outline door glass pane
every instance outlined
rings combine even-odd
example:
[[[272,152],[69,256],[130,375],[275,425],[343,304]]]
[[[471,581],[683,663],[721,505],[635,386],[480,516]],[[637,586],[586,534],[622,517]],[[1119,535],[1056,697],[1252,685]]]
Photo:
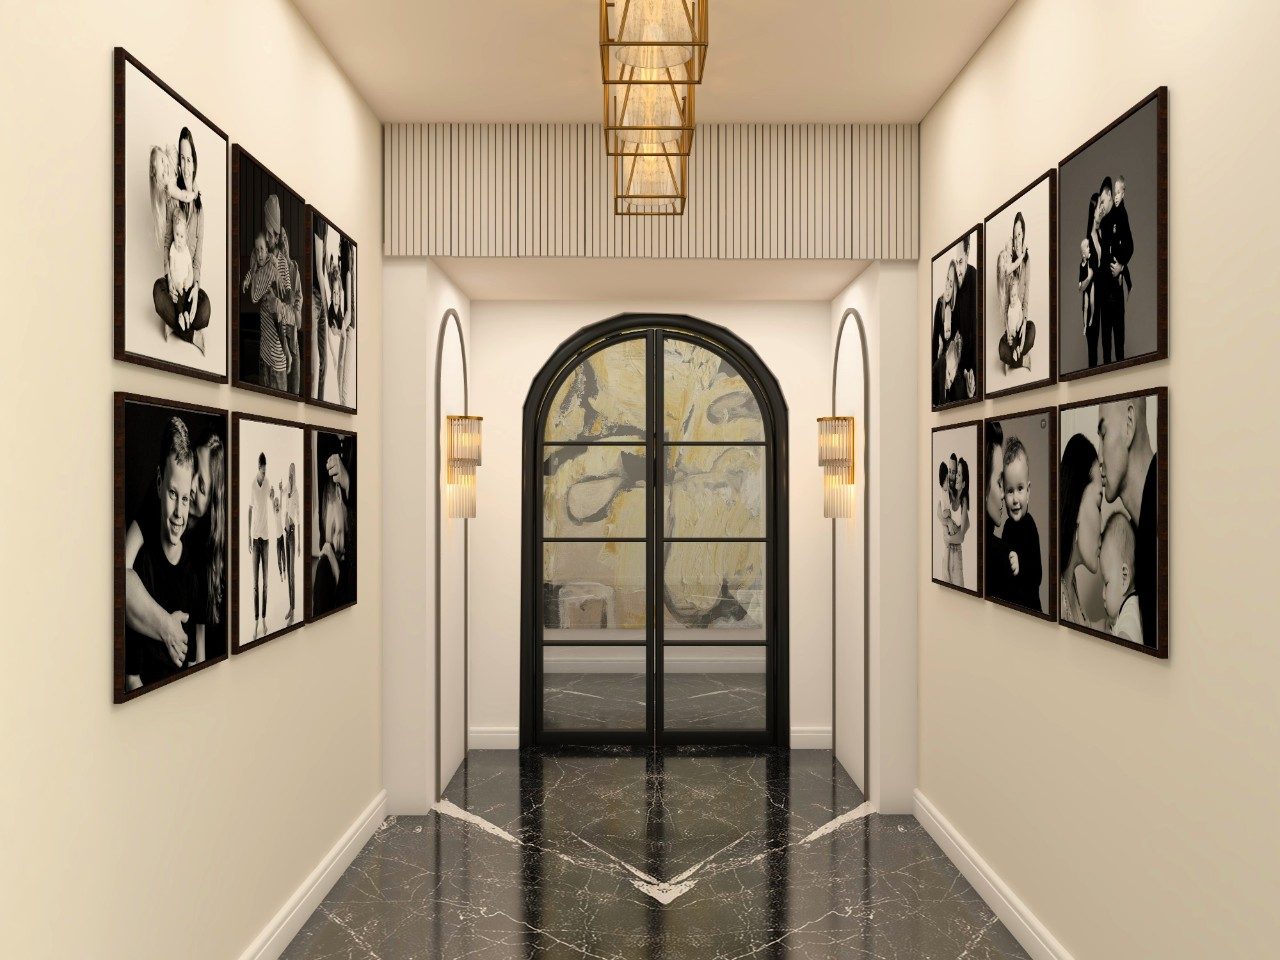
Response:
[[[764,431],[760,410],[749,385],[735,367],[712,351],[683,340],[666,338],[664,342],[664,428],[666,438],[671,441],[764,441]]]
[[[668,537],[763,537],[765,533],[764,446],[673,446],[665,449],[664,517]]]
[[[646,339],[639,338],[615,344],[598,351],[579,363],[558,388],[547,413],[544,437],[546,441],[617,440],[645,440],[646,406]]]
[[[642,731],[646,728],[647,705],[646,674],[646,649],[644,645],[615,645],[597,645],[545,646],[543,650],[543,729],[550,730],[594,731]]]
[[[640,542],[553,542],[543,546],[543,613],[544,641],[545,645],[582,644],[602,645],[645,642],[646,543]]]
[[[645,446],[548,445],[543,448],[543,533],[547,537],[646,537],[647,454]]]
[[[764,730],[766,726],[766,659],[764,646],[681,647],[664,646],[663,695],[663,729],[683,731],[727,731]]]
[[[664,643],[764,643],[765,601],[764,581],[765,547],[764,542],[682,542],[665,544],[664,587]]]

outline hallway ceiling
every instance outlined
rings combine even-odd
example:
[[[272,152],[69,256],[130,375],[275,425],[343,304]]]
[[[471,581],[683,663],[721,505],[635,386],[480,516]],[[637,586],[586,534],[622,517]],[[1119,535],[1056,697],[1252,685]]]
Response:
[[[644,301],[669,303],[679,301],[830,301],[867,267],[866,261],[834,260],[765,260],[486,258],[434,258],[447,275],[471,300],[590,301]]]
[[[597,0],[293,0],[381,120],[403,122],[597,122],[601,108]],[[1010,7],[1010,0],[718,0],[711,5],[707,75],[699,94],[698,119],[705,122],[913,122],[922,117]]]

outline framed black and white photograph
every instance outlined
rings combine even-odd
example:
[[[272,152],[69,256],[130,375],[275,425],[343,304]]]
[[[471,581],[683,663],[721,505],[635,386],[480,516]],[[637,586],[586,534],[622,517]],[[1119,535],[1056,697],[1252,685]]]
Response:
[[[985,394],[987,398],[1015,393],[1055,383],[1057,371],[1056,306],[1056,173],[1051,169],[992,213],[984,222],[984,236],[989,249],[984,270],[985,306]]]
[[[976,511],[984,488],[982,477],[982,421],[973,421],[952,426],[937,427],[932,430],[932,455],[929,465],[929,478],[932,488],[931,507],[932,581],[981,598],[983,572],[981,551],[984,528]]]
[[[991,467],[986,480],[986,507],[988,522],[984,539],[984,593],[988,600],[1050,620],[1055,620],[1057,595],[1053,574],[1056,558],[1056,453],[1057,409],[1052,407],[986,419],[984,426],[984,453]]]
[[[114,50],[114,358],[222,383],[228,380],[228,192],[229,142],[226,134],[124,49]]]
[[[227,454],[227,413],[223,410],[116,392],[114,400],[114,582],[114,702],[121,703],[227,658],[227,536],[229,516]]]
[[[1161,87],[1060,162],[1058,177],[1058,259],[1059,379],[1070,380],[1168,357],[1167,234],[1167,89]]]
[[[1167,389],[1161,388],[1069,404],[1060,408],[1059,513],[1059,621],[1072,628],[1159,658],[1168,657],[1168,434]]]
[[[328,428],[310,427],[308,431],[307,484],[307,619],[317,620],[357,603],[357,438],[355,433]]]
[[[938,410],[980,401],[983,397],[983,320],[984,300],[982,292],[983,230],[979,225],[972,228],[934,257],[932,261],[931,327],[930,348],[932,410]]]
[[[302,399],[307,361],[301,349],[303,320],[309,313],[311,242],[309,209],[300,196],[237,144],[232,148],[232,275],[236,300],[232,334],[232,356],[235,386],[292,399]]]
[[[327,218],[312,208],[311,213],[313,257],[310,320],[308,334],[310,357],[308,400],[313,404],[354,413],[357,407],[357,245]]]
[[[233,531],[232,651],[238,653],[296,629],[304,623],[304,581],[305,577],[303,511],[306,459],[306,428],[300,423],[235,413],[232,424]]]

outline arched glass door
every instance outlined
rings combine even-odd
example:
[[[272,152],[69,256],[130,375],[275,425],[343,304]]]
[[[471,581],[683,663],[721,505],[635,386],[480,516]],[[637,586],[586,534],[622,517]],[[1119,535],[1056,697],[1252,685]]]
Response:
[[[620,318],[601,324],[565,345],[539,376],[526,407],[525,623],[522,651],[522,743],[785,743],[785,591],[780,587],[785,560],[785,516],[779,516],[781,465],[785,460],[785,410],[773,378],[750,350],[722,329],[687,318]]]

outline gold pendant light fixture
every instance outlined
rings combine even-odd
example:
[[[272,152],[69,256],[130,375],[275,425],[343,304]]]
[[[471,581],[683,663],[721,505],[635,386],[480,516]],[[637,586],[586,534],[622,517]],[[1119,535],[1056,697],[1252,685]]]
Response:
[[[607,154],[611,162],[616,215],[683,215],[688,191],[688,163],[693,141],[696,85],[701,83],[707,50],[707,0],[600,0],[600,48],[604,97],[604,129]]]

